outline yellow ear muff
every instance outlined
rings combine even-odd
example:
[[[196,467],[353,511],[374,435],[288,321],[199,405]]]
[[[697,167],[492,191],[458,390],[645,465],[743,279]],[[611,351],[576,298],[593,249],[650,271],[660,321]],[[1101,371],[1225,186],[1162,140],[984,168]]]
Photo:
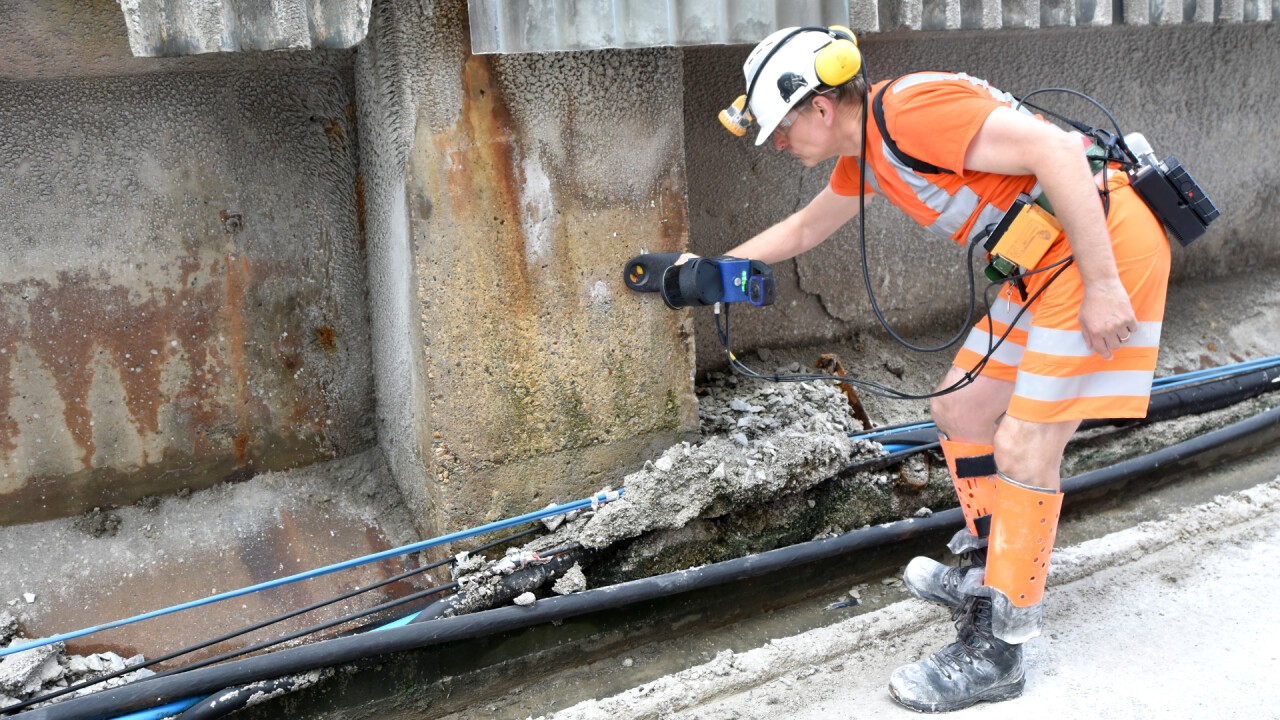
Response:
[[[819,80],[826,85],[834,87],[846,83],[858,73],[862,64],[862,58],[852,31],[842,26],[832,26],[829,30],[834,39],[815,54],[815,71]]]

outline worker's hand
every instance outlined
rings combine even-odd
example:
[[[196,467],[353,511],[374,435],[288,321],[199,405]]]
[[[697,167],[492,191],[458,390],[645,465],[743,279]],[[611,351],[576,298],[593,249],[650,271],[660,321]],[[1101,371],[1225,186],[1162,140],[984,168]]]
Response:
[[[1126,343],[1139,326],[1128,295],[1122,284],[1117,279],[1106,283],[1086,286],[1078,318],[1085,341],[1092,350],[1107,360],[1112,359],[1112,351]]]
[[[681,265],[688,261],[688,260],[701,257],[697,255],[692,253],[684,253],[676,260],[675,265]]]

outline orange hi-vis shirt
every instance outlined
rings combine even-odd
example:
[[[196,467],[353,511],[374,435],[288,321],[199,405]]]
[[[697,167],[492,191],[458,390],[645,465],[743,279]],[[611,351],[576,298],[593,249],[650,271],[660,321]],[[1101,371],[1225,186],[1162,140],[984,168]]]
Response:
[[[1107,226],[1118,276],[1128,295],[1139,326],[1106,361],[1085,342],[1078,319],[1085,288],[1077,266],[1068,264],[1053,273],[1027,277],[1028,299],[1014,300],[1012,286],[971,330],[952,363],[964,370],[1015,384],[1006,414],[1025,421],[1049,423],[1088,418],[1145,417],[1158,353],[1171,255],[1162,225],[1129,184],[1128,174],[1118,170],[1106,178],[1110,201]],[[1019,193],[1037,196],[1041,191],[1034,176],[1011,176],[965,170],[962,163],[972,141],[995,108],[1015,105],[1016,99],[969,75],[926,71],[873,85],[871,97],[882,88],[887,132],[903,153],[953,173],[924,173],[913,170],[893,155],[875,122],[867,122],[867,192],[881,194],[932,233],[966,245],[1003,217]],[[859,158],[840,157],[829,182],[836,194],[856,197],[859,193]],[[1062,235],[1039,264],[1046,268],[1066,259],[1073,250]]]
[[[1016,97],[992,87],[984,81],[962,73],[921,72],[874,84],[871,89],[872,98],[884,85],[890,85],[882,97],[887,130],[902,152],[955,174],[920,174],[903,164],[891,153],[874,120],[867,121],[867,194],[881,194],[931,233],[965,245],[988,225],[998,223],[1020,192],[1036,196],[1041,192],[1034,176],[1013,176],[965,170],[963,164],[967,149],[989,115],[999,106],[1013,107]],[[840,156],[829,181],[833,191],[842,196],[858,197],[860,190],[858,157]]]

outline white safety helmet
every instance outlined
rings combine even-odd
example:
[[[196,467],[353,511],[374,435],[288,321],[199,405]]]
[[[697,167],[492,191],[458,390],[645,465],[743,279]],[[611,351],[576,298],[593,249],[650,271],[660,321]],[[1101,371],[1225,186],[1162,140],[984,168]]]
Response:
[[[755,144],[763,144],[790,110],[820,88],[841,84],[856,75],[861,65],[861,58],[851,31],[840,26],[830,28],[810,27],[791,27],[776,31],[759,43],[748,56],[743,66],[747,92],[721,114],[721,120],[730,131],[739,136],[745,133],[747,125],[754,119],[760,129]]]

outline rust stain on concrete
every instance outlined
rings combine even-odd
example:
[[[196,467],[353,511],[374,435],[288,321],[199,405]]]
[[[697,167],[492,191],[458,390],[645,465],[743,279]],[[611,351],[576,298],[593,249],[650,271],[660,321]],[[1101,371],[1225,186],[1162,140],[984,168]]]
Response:
[[[336,340],[337,336],[336,332],[332,326],[325,324],[315,329],[313,334],[317,345],[327,353],[331,354],[336,351]]]
[[[14,438],[18,431],[17,423],[9,413],[12,394],[12,381],[9,380],[18,332],[12,320],[4,314],[0,312],[0,453],[9,453],[17,448]]]
[[[233,412],[238,421],[238,436],[249,437],[249,414],[247,410],[248,381],[244,355],[247,337],[244,317],[241,308],[250,279],[249,259],[243,255],[227,254],[226,259],[224,321],[227,331],[227,348],[235,398]],[[247,444],[242,458],[237,444],[237,460],[242,464],[249,464]]]
[[[27,298],[28,330],[21,336],[9,319],[0,329],[0,402],[0,447],[13,448],[17,426],[7,413],[13,387],[10,359],[19,340],[27,343],[53,378],[64,405],[64,422],[80,449],[83,465],[90,468],[95,448],[88,394],[94,375],[94,359],[103,356],[119,371],[127,411],[140,434],[155,433],[159,430],[159,410],[165,396],[162,379],[165,363],[182,349],[192,367],[192,374],[177,399],[188,409],[204,407],[197,419],[208,420],[216,400],[218,367],[223,364],[219,350],[211,345],[218,328],[208,320],[211,312],[228,304],[226,299],[242,295],[248,265],[229,266],[228,289],[240,291],[235,295],[223,295],[216,284],[197,285],[191,281],[199,267],[197,259],[181,260],[182,283],[154,291],[150,297],[136,302],[127,287],[112,284],[109,277],[82,272],[60,273],[56,283],[38,280],[0,285],[0,297]],[[230,364],[244,361],[238,355]]]
[[[332,326],[306,327],[298,307],[313,300],[306,294],[266,292],[282,270],[231,251],[224,255],[175,257],[128,282],[107,271],[65,272],[52,277],[0,282],[0,458],[9,474],[0,502],[0,524],[49,519],[185,487],[194,490],[332,456],[329,396],[305,366],[316,358],[336,354],[337,332]],[[72,462],[52,471],[38,453],[50,419],[18,414],[31,403],[50,408],[56,434],[65,433],[60,457]]]
[[[521,191],[525,181],[520,160],[520,139],[496,81],[490,57],[469,56],[462,68],[463,105],[453,130],[432,138],[440,174],[432,191],[448,197],[448,213],[433,212],[424,220],[441,227],[450,265],[467,269],[422,288],[423,299],[444,311],[427,321],[434,328],[427,331],[446,339],[452,354],[430,358],[435,380],[454,392],[472,393],[458,364],[482,363],[494,380],[481,393],[490,397],[479,405],[499,404],[507,409],[501,412],[518,425],[545,384],[539,320],[541,309],[527,260]],[[495,437],[481,446],[509,446],[508,442]],[[500,432],[492,427],[484,432]]]
[[[448,189],[454,218],[468,222],[463,232],[492,234],[492,242],[469,245],[493,252],[476,256],[477,269],[487,276],[483,280],[501,288],[504,307],[516,316],[525,316],[534,309],[529,306],[529,281],[524,255],[525,240],[520,219],[520,188],[525,180],[520,173],[512,120],[495,83],[488,56],[470,56],[463,66],[463,106],[455,133],[440,139],[448,146],[440,149],[449,160]]]
[[[324,132],[330,144],[333,149],[340,149],[346,147],[347,135],[342,124],[338,118],[330,118],[324,127]]]
[[[356,217],[357,223],[357,245],[363,253],[367,243],[366,229],[367,225],[367,206],[365,180],[363,173],[357,172],[355,176],[354,187]]]
[[[95,449],[92,428],[92,413],[87,401],[93,374],[93,358],[105,354],[118,367],[128,412],[141,433],[154,433],[158,428],[161,370],[169,352],[165,337],[169,325],[162,317],[173,309],[154,298],[138,303],[132,302],[128,288],[111,285],[105,276],[95,278],[84,272],[68,273],[59,273],[57,284],[34,280],[26,284],[31,296],[28,309],[32,331],[26,341],[53,377],[64,403],[64,419],[73,439],[81,448],[84,467],[89,467]]]

